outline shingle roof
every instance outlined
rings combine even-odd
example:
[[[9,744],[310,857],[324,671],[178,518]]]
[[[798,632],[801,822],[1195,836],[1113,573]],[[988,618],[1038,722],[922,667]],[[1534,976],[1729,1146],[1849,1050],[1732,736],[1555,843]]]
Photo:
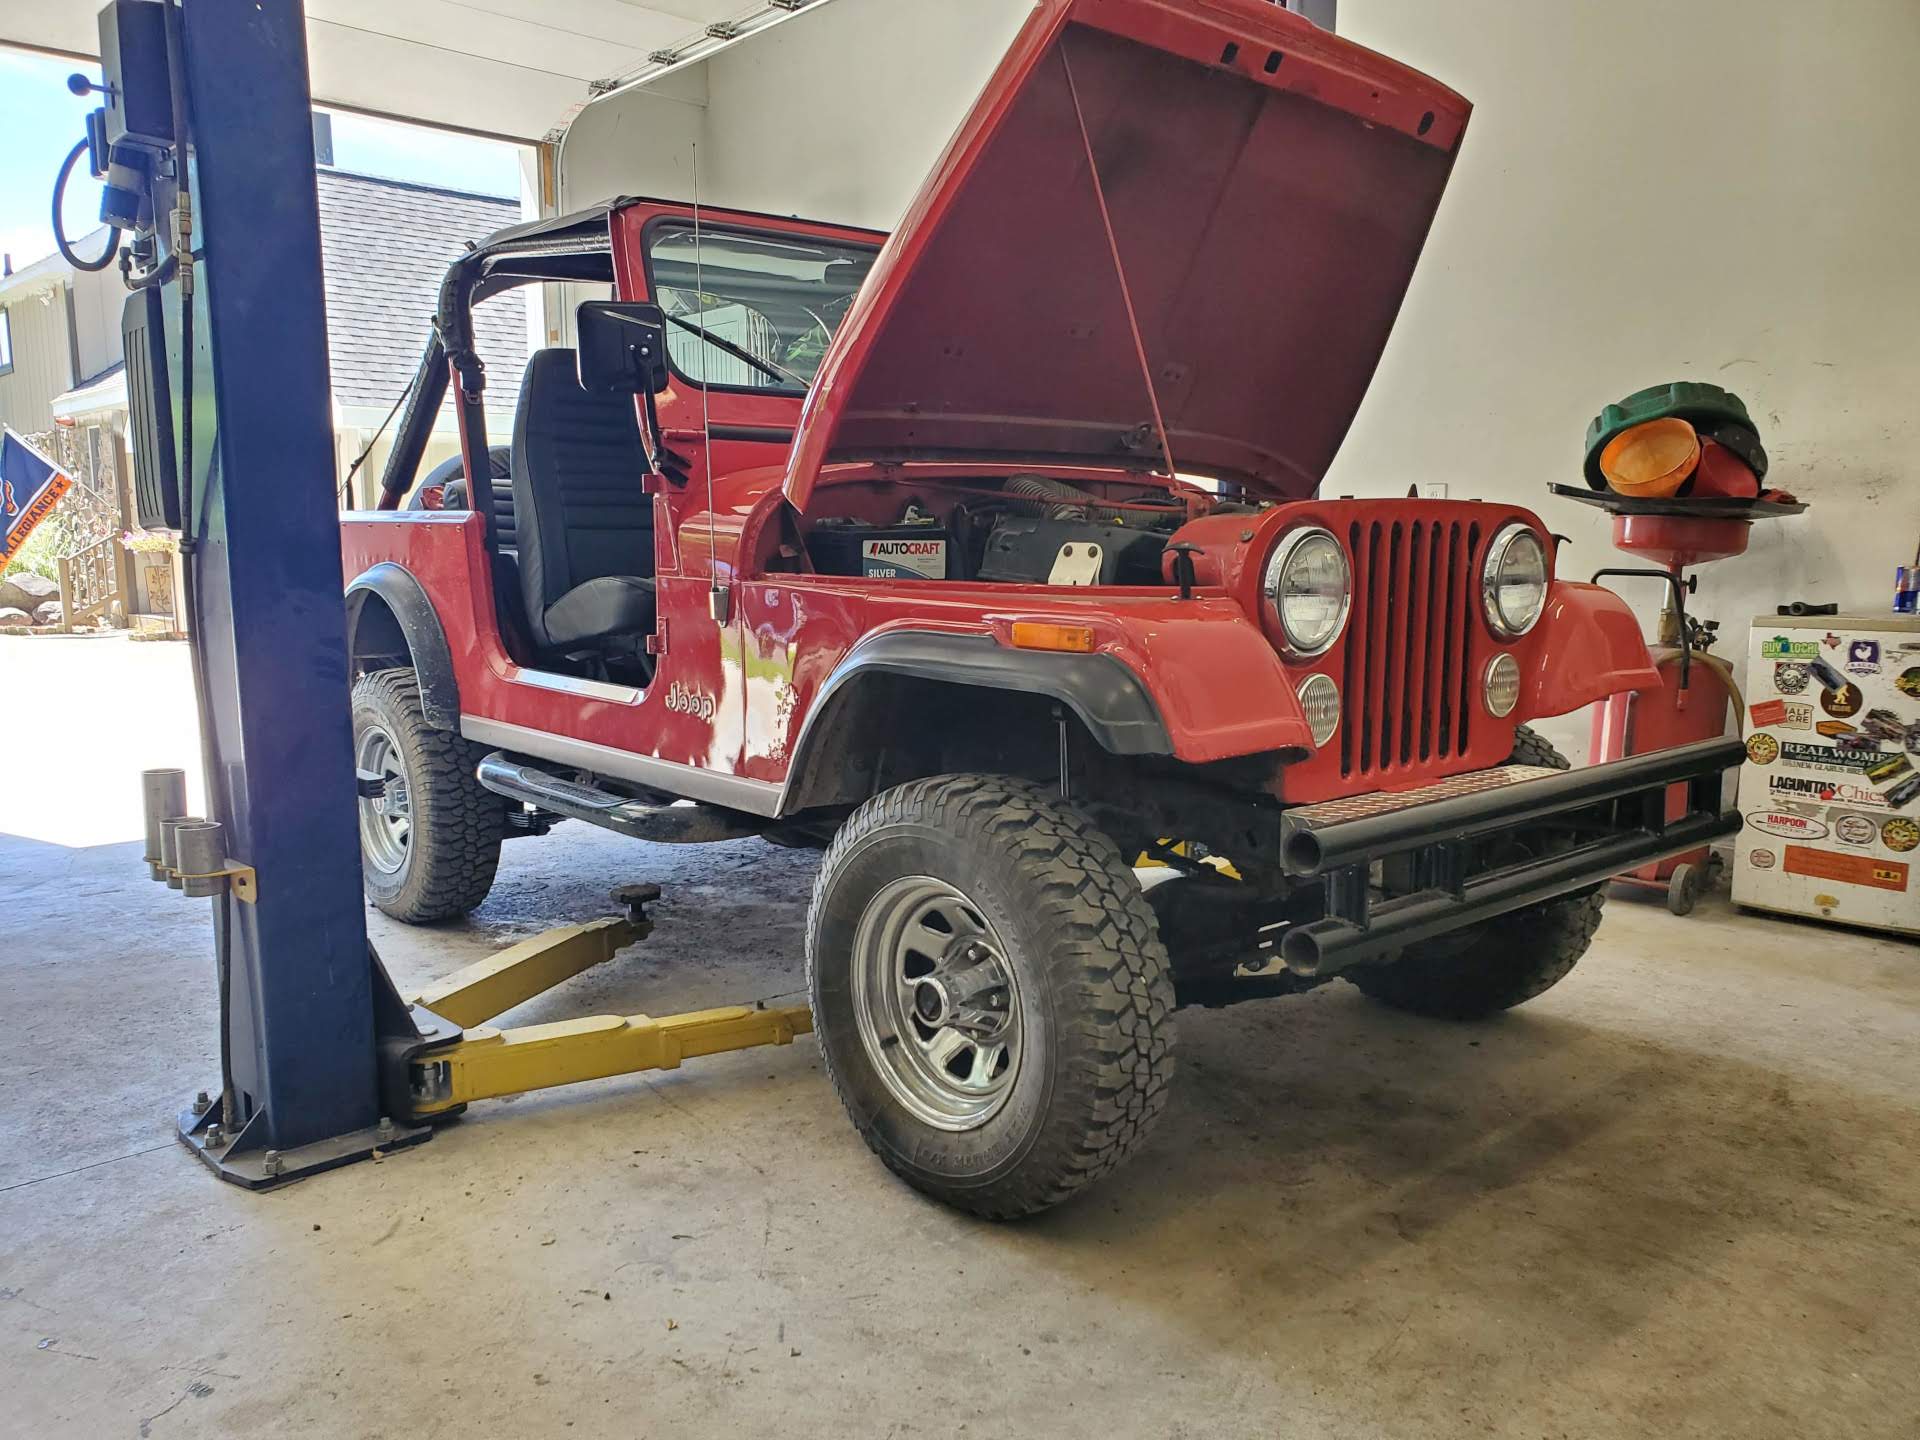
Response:
[[[516,201],[324,168],[317,175],[332,388],[336,404],[388,407],[398,398],[418,363],[446,267],[464,246],[522,218]],[[480,304],[474,313],[479,349],[486,366],[488,410],[512,410],[529,352],[522,291]]]

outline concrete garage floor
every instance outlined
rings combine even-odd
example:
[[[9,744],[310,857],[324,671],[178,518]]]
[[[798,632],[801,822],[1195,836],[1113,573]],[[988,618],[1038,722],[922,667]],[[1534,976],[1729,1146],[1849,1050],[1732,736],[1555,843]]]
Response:
[[[0,1016],[0,1379],[6,1435],[1206,1436],[1902,1436],[1920,1432],[1920,954],[1869,936],[1742,916],[1713,901],[1686,922],[1621,897],[1574,978],[1499,1022],[1460,1028],[1395,1016],[1339,984],[1298,999],[1180,1015],[1183,1068],[1172,1108],[1144,1155],[1082,1201],[1031,1223],[991,1227],[927,1203],[886,1176],[845,1124],[810,1041],[478,1108],[422,1148],[256,1198],[218,1184],[170,1139],[170,1111],[216,1073],[207,907],[150,884],[138,872],[132,772],[149,757],[75,750],[61,758],[87,772],[94,828],[119,828],[131,843],[58,843],[47,790],[0,797]],[[468,924],[412,932],[374,917],[375,940],[404,988],[541,928],[603,914],[609,884],[651,878],[667,888],[654,937],[521,1013],[526,1019],[604,1008],[667,1010],[796,991],[811,857],[748,842],[694,852],[643,847],[576,826],[509,847],[495,894]],[[57,679],[69,706],[125,693],[127,665],[147,665],[140,710],[176,717],[185,700],[183,650],[112,642],[0,640],[0,676],[14,697]]]

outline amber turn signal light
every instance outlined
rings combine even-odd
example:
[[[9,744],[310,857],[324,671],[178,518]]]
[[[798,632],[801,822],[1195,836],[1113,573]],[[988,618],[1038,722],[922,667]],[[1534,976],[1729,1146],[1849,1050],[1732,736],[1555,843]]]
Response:
[[[1011,642],[1015,648],[1081,653],[1091,653],[1094,649],[1094,633],[1091,627],[1028,621],[1015,621],[1011,627]]]

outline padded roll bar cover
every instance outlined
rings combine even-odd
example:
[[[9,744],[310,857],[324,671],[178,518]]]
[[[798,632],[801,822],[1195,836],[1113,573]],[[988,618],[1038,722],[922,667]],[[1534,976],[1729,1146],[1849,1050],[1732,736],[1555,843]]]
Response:
[[[422,585],[411,573],[392,561],[383,561],[372,566],[349,582],[346,593],[348,655],[356,663],[362,653],[361,640],[370,597],[378,597],[397,622],[419,683],[424,719],[438,730],[458,731],[460,716],[458,685],[445,632]]]

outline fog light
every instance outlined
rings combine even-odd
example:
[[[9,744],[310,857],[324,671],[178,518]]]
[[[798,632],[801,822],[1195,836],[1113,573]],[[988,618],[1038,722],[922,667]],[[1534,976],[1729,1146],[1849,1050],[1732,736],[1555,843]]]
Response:
[[[1323,747],[1336,732],[1340,718],[1340,695],[1336,683],[1325,673],[1317,673],[1310,676],[1299,686],[1297,694],[1316,747]]]
[[[1519,665],[1511,653],[1503,652],[1495,657],[1487,667],[1484,683],[1484,699],[1487,710],[1496,717],[1505,717],[1515,709],[1519,695],[1521,678]]]

